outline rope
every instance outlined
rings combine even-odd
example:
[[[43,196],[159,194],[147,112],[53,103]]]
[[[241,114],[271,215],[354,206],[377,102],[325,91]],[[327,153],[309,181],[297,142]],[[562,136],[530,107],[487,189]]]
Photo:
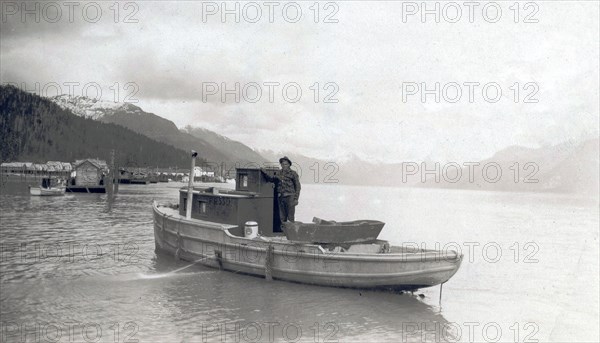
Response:
[[[182,238],[179,231],[179,227],[178,226],[177,237],[177,248],[175,254],[176,259],[179,260],[181,259],[182,241]]]
[[[223,270],[222,257],[222,252],[218,250],[214,250],[215,256],[219,265],[219,269],[222,270]]]
[[[265,278],[270,281],[273,279],[272,276],[272,269],[274,249],[272,245],[269,245],[266,251],[265,272]]]

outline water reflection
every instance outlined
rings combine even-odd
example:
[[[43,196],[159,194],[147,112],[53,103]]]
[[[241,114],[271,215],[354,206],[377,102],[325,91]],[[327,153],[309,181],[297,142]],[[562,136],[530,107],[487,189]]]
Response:
[[[117,199],[117,194],[110,192],[106,195],[106,204],[105,213],[111,213],[112,211],[113,206],[115,203]]]
[[[224,334],[229,340],[235,341],[236,337],[249,342],[261,335],[260,341],[289,341],[301,336],[301,341],[318,341],[338,339],[342,341],[393,340],[404,337],[406,341],[419,341],[437,327],[440,331],[448,322],[439,312],[439,308],[428,305],[414,295],[312,286],[280,281],[267,281],[262,278],[216,270],[198,265],[182,266],[182,262],[175,262],[172,256],[158,254],[153,263],[153,270],[168,284],[160,298],[165,299],[172,323],[180,328],[176,337],[185,341],[220,340]],[[176,271],[185,269],[185,275],[178,275]],[[452,338],[449,331],[444,338]]]
[[[560,340],[594,341],[598,334],[598,206],[595,198],[590,205],[575,198],[571,203],[557,195],[495,193],[335,186],[336,188],[308,185],[299,209],[300,215],[338,219],[376,216],[387,223],[382,235],[393,242],[425,242],[429,248],[436,242],[456,242],[499,243],[504,253],[499,263],[491,263],[482,258],[481,249],[466,257],[461,269],[444,287],[444,310],[430,304],[438,304],[439,288],[422,289],[426,297],[301,285],[224,272],[155,254],[151,204],[153,199],[163,203],[176,201],[181,183],[140,186],[123,185],[116,196],[109,199],[106,194],[70,194],[60,197],[30,197],[26,185],[3,185],[0,189],[0,320],[31,325],[37,323],[97,323],[102,329],[101,342],[114,342],[114,324],[118,323],[121,341],[129,334],[143,342],[201,342],[204,334],[208,341],[221,341],[220,332],[231,329],[240,334],[240,342],[251,341],[256,332],[255,322],[262,332],[261,341],[269,341],[269,322],[278,324],[273,330],[273,342],[294,338],[296,326],[302,330],[301,340],[313,342],[333,338],[343,341],[441,341],[451,336],[440,331],[446,324],[480,322],[474,341],[484,341],[481,331],[484,323],[499,322],[503,330],[501,341],[513,340],[514,323],[534,323],[539,330],[532,338],[542,341]],[[522,249],[525,242],[535,242],[539,247],[535,263],[521,263],[528,251]],[[340,202],[332,193],[354,200],[351,204]],[[511,281],[510,287],[498,287],[498,278]],[[519,263],[515,262],[515,242],[520,244]],[[463,324],[462,340],[468,340],[467,329]],[[556,251],[579,251],[575,254],[557,254]],[[85,342],[80,333],[73,342]]]

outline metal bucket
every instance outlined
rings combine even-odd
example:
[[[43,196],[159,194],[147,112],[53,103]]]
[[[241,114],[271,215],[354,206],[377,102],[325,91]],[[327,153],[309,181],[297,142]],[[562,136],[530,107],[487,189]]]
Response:
[[[251,239],[256,238],[258,235],[258,226],[257,222],[251,221],[249,221],[245,223],[244,236]]]

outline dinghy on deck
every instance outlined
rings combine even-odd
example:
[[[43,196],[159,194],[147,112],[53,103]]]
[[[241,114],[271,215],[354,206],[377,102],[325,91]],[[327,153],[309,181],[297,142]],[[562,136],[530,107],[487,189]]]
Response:
[[[341,222],[323,220],[315,217],[313,223],[291,222],[286,222],[282,224],[283,231],[288,239],[292,241],[310,243],[337,243],[341,244],[356,243],[363,243],[375,241],[380,233],[385,223],[375,220],[361,220]]]

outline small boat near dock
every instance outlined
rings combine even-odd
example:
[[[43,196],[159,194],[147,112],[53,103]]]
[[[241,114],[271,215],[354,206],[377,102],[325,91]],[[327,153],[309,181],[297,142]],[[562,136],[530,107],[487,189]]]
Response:
[[[287,223],[283,228],[285,235],[280,232],[276,194],[272,183],[268,182],[259,169],[245,168],[236,170],[236,190],[188,187],[180,189],[179,205],[153,203],[155,247],[157,251],[173,255],[181,259],[224,270],[267,278],[315,285],[367,289],[412,290],[441,284],[449,280],[458,270],[462,261],[462,254],[451,250],[445,252],[390,245],[388,241],[376,239],[385,223],[374,220],[363,220],[339,223],[315,219],[313,223]]]
[[[39,196],[57,196],[64,195],[66,188],[62,181],[56,178],[42,178],[41,182],[39,187],[29,187],[30,195]]]

